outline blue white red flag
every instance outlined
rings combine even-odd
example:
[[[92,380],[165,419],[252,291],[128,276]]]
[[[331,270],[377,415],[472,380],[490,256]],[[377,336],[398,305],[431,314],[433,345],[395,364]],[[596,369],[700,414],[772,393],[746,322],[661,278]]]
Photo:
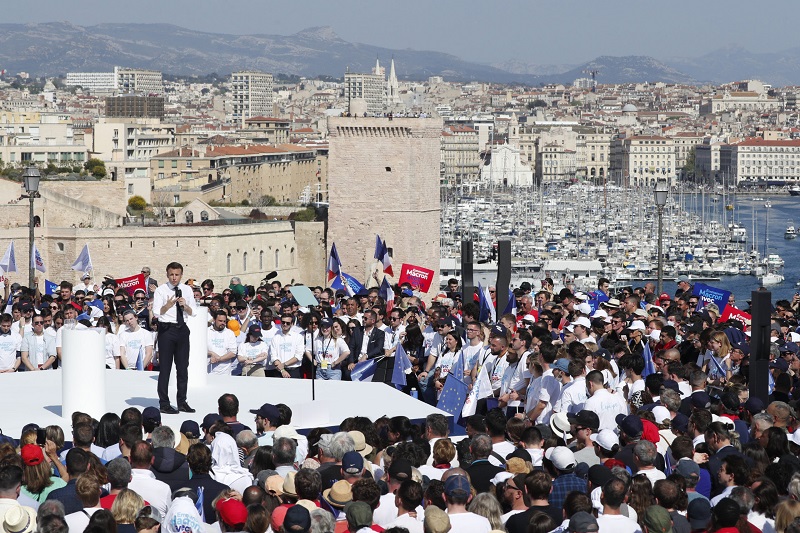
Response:
[[[328,282],[338,277],[341,271],[341,262],[337,251],[334,242],[332,244],[327,266]]]

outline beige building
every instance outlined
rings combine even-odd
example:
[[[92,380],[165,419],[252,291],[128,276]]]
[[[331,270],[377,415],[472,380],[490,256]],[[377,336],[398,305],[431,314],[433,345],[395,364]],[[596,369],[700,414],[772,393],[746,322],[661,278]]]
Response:
[[[328,122],[330,151],[328,247],[335,242],[345,271],[364,281],[372,264],[376,233],[387,241],[398,278],[402,262],[434,270],[433,289],[438,282],[440,247],[440,194],[439,187],[442,120],[432,118],[360,118],[329,117]]]
[[[386,81],[383,74],[369,74],[351,73],[347,72],[344,77],[344,97],[350,113],[356,115],[361,115],[365,112],[369,115],[376,115],[384,113],[386,109]]]
[[[631,137],[621,137],[612,141],[611,166],[612,175],[619,184],[625,186],[654,186],[657,179],[667,178],[671,184],[675,185],[676,168],[674,140],[659,136],[633,136]]]
[[[760,112],[779,111],[781,104],[777,98],[769,96],[765,93],[760,93],[752,91],[725,91],[724,93],[715,95],[701,105],[700,114],[721,113],[732,111],[745,111]]]
[[[100,118],[94,125],[91,138],[86,144],[91,146],[92,156],[104,161],[108,172],[112,178],[120,180],[139,180],[147,178],[147,172],[150,166],[150,158],[175,148],[175,125],[150,118],[128,119]]]
[[[276,118],[272,117],[260,116],[256,117],[245,119],[245,127],[236,132],[241,140],[261,144],[271,144],[275,145],[289,143],[291,121],[287,119]]]
[[[720,142],[712,142],[710,138],[706,138],[703,142],[695,147],[695,179],[704,181],[713,180],[717,175],[720,169],[720,147],[724,144]]]
[[[82,132],[74,130],[70,115],[54,113],[28,112],[13,110],[0,110],[0,161],[13,164],[43,164],[52,163],[58,166],[80,166],[87,160],[87,151]]]
[[[150,161],[150,173],[154,191],[170,192],[172,205],[198,198],[206,200],[217,199],[238,203],[246,199],[252,204],[265,196],[271,196],[281,203],[297,204],[306,187],[313,192],[326,189],[327,163],[327,150],[310,148],[287,144],[278,146],[258,145],[197,145],[193,148],[186,147],[154,157]]]
[[[680,132],[670,136],[673,140],[675,148],[675,155],[677,172],[681,172],[689,160],[696,147],[703,142],[704,136],[702,133],[692,132]]]
[[[800,180],[800,140],[765,140],[759,137],[752,137],[730,145],[721,145],[720,150],[720,172],[735,178],[737,183],[744,181],[754,182],[762,180],[771,181],[785,181],[796,183]]]
[[[536,160],[536,179],[537,183],[566,183],[576,178],[577,160],[577,155],[576,151],[556,142],[541,143],[537,149]]]
[[[161,95],[164,93],[162,73],[158,71],[142,69],[115,67],[114,71],[116,87],[114,88],[123,93],[140,93],[144,95]]]
[[[239,71],[231,74],[230,83],[230,100],[232,107],[230,122],[243,124],[246,119],[257,116],[268,115],[272,113],[274,84],[273,75],[255,71]]]
[[[481,163],[479,152],[479,143],[477,131],[466,125],[457,124],[445,127],[442,133],[441,142],[441,158],[443,178],[450,185],[473,183],[477,181],[480,173]]]

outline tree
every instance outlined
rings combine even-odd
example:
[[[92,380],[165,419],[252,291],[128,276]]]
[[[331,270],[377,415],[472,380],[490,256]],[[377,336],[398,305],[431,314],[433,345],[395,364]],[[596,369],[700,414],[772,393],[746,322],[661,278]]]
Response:
[[[85,170],[90,173],[96,178],[104,178],[107,174],[104,161],[95,158],[90,158],[84,165]]]
[[[547,103],[543,100],[539,99],[537,99],[532,102],[528,103],[527,106],[529,109],[533,109],[539,107],[547,107]]]
[[[133,195],[128,201],[128,206],[131,210],[140,211],[144,210],[146,208],[147,204],[144,198],[138,195]]]

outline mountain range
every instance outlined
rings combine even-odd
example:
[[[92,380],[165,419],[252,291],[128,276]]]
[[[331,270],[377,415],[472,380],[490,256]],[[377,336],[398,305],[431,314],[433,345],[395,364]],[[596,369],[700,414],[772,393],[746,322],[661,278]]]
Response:
[[[167,24],[144,24],[110,23],[84,27],[66,21],[34,24],[0,24],[0,69],[12,74],[23,71],[36,75],[55,76],[81,71],[109,71],[115,66],[153,69],[172,74],[184,75],[227,74],[234,70],[255,69],[267,72],[307,76],[325,75],[340,78],[345,71],[369,72],[378,57],[384,66],[394,57],[398,78],[421,80],[437,74],[451,81],[480,81],[536,85],[544,83],[572,83],[576,78],[587,77],[586,70],[598,70],[597,82],[601,84],[644,82],[690,83],[720,83],[755,78],[776,86],[800,84],[800,48],[763,54],[755,54],[738,47],[723,48],[695,58],[658,59],[646,56],[602,56],[581,65],[541,65],[515,60],[489,65],[469,61],[447,53],[407,49],[401,50],[345,41],[329,27],[312,27],[289,36],[269,35],[236,35],[202,32]]]

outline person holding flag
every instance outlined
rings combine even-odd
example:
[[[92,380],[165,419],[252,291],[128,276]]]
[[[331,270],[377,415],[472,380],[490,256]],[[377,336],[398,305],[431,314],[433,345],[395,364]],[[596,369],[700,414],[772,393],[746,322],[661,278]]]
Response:
[[[138,369],[142,370],[148,366],[152,361],[154,343],[152,334],[148,331],[141,328],[138,322],[137,314],[131,309],[126,309],[123,313],[123,325],[118,334],[120,345],[120,367],[126,369],[133,370]]]
[[[463,382],[464,367],[463,360],[460,359],[462,343],[460,335],[453,329],[444,335],[444,339],[445,349],[439,354],[434,366],[428,373],[432,373],[428,379],[428,386],[425,392],[425,396],[429,403],[434,404],[434,400],[438,399],[445,385],[446,380],[453,369],[457,372],[456,378]]]

